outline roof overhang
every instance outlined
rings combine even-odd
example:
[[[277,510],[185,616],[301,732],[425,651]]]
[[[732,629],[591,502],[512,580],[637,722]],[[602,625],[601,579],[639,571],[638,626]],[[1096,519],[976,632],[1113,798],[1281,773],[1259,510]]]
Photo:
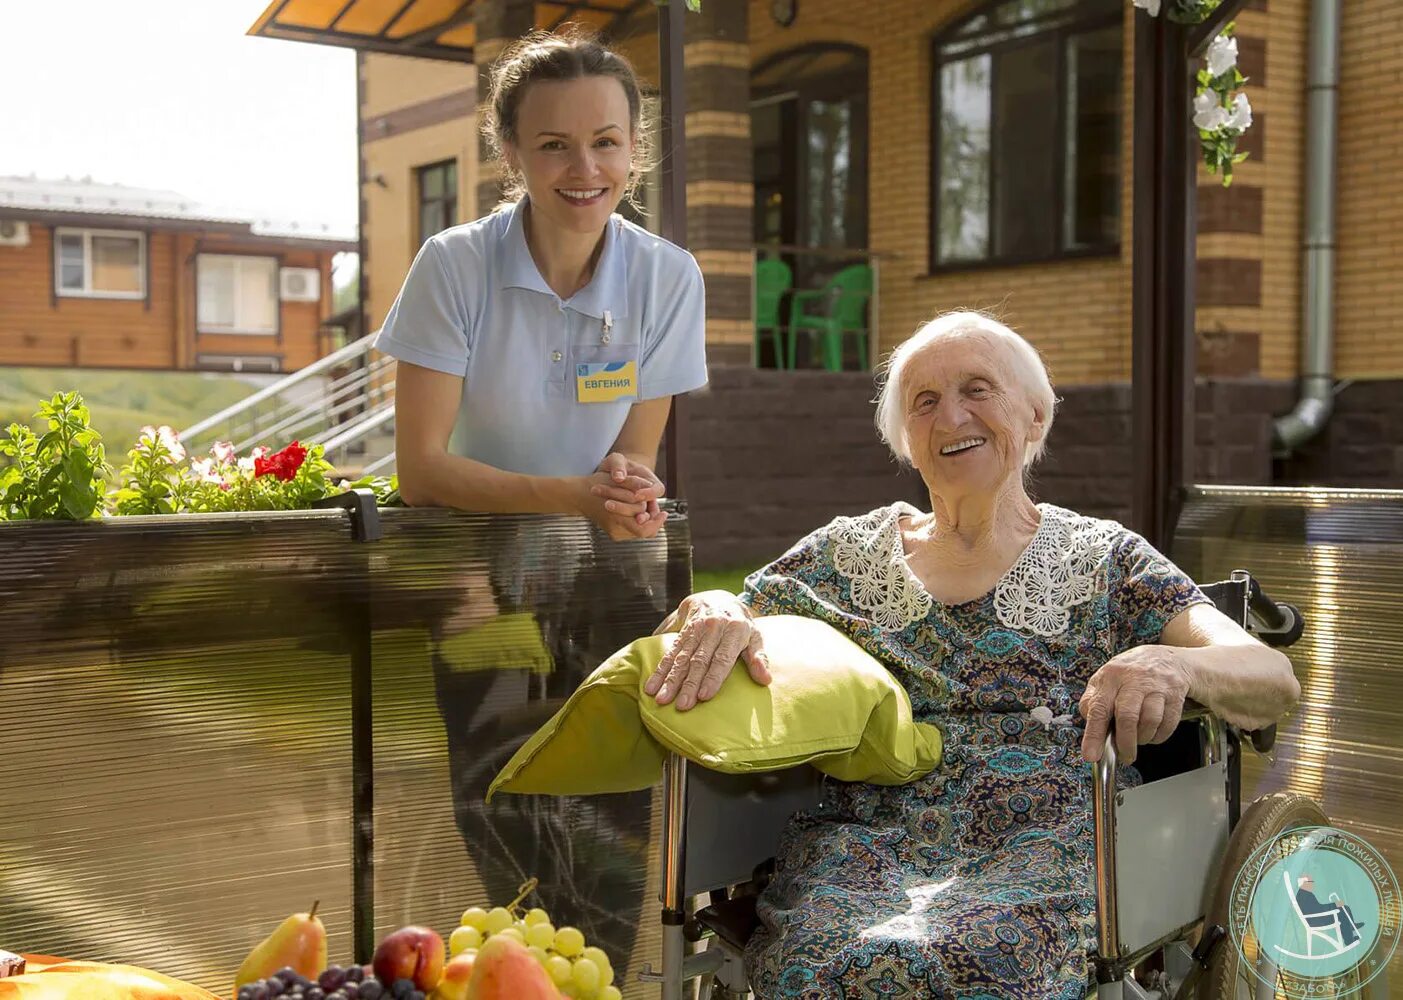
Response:
[[[273,0],[247,33],[257,36],[340,46],[360,50],[471,63],[476,39],[474,15],[479,0]],[[583,22],[607,33],[635,13],[650,6],[654,0],[561,0],[535,3],[536,27],[552,31],[568,21]]]

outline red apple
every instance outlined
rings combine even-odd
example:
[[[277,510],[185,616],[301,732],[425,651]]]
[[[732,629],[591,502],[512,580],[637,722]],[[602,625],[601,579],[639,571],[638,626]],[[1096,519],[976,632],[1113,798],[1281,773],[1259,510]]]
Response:
[[[442,977],[432,996],[433,1000],[466,1000],[476,953],[461,953],[449,961],[443,970]]]
[[[376,949],[372,964],[374,972],[379,981],[387,986],[402,978],[412,980],[417,989],[427,992],[437,987],[444,969],[446,951],[442,938],[431,929],[410,925],[387,936]]]

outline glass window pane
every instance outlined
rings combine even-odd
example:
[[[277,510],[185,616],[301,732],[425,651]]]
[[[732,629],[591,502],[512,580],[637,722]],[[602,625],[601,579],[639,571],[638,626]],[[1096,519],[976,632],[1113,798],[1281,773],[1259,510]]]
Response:
[[[998,257],[1035,257],[1052,255],[1057,249],[1056,205],[1057,95],[1057,44],[1051,39],[1000,51],[995,57],[995,128],[992,154],[994,217],[993,254]]]
[[[852,108],[848,101],[813,101],[808,102],[806,121],[807,130],[806,181],[807,204],[805,244],[811,247],[844,247],[848,245],[847,217],[851,215],[850,201],[853,197],[851,172],[852,158]]]
[[[451,198],[456,198],[457,192],[457,177],[456,162],[450,162],[444,165],[444,188],[445,196]]]
[[[1122,31],[1117,27],[1070,37],[1066,56],[1067,96],[1065,147],[1066,164],[1062,237],[1067,249],[1115,243],[1119,237],[1120,199]]]
[[[84,259],[83,238],[81,234],[60,234],[58,248],[59,256],[59,283],[61,289],[73,291],[83,291],[85,286],[84,276],[85,272]]]
[[[939,214],[938,261],[945,262],[984,259],[988,254],[990,115],[990,55],[942,65],[941,70],[941,104],[939,126]]]
[[[237,303],[238,329],[242,332],[276,333],[278,301],[277,274],[277,261],[272,258],[249,258],[240,259]]]
[[[142,279],[141,241],[135,237],[93,236],[91,240],[92,254],[92,273],[91,290],[97,292],[141,293]]]
[[[426,200],[441,197],[443,193],[443,174],[438,168],[426,168],[421,173],[421,199]]]
[[[235,307],[236,261],[230,258],[202,255],[198,258],[197,303],[197,324],[200,329],[233,329],[236,321]]]

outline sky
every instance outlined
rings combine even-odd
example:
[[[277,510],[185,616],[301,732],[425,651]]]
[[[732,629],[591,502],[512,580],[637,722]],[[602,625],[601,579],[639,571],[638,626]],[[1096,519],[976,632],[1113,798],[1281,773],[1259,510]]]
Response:
[[[0,0],[0,36],[6,42],[0,64],[0,175],[69,177],[179,191],[203,203],[260,218],[330,225],[349,234],[356,226],[357,180],[355,58],[350,49],[250,37],[245,34],[269,0]]]

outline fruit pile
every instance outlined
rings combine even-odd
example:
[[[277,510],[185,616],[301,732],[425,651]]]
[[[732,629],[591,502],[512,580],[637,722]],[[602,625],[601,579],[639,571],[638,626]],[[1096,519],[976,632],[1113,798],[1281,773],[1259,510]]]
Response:
[[[417,989],[413,981],[402,978],[387,986],[358,966],[343,968],[334,965],[327,968],[314,978],[307,977],[290,967],[285,967],[272,976],[242,985],[238,989],[235,1000],[274,1000],[279,997],[288,1000],[425,1000],[426,993]]]
[[[537,887],[531,878],[507,907],[469,907],[450,939],[448,950],[439,934],[425,927],[405,927],[381,940],[369,967],[327,965],[326,931],[315,912],[293,914],[251,952],[236,975],[234,1000],[525,1000],[622,1000],[610,961],[603,949],[588,946],[581,930],[567,926],[556,928],[545,909],[522,910],[521,904]]]
[[[539,908],[530,909],[519,917],[516,902],[510,907],[496,907],[489,910],[472,906],[462,914],[459,927],[450,936],[449,949],[455,961],[461,956],[476,956],[486,949],[487,943],[493,940],[510,940],[521,946],[545,971],[561,996],[583,1000],[621,1000],[621,991],[613,983],[615,974],[607,954],[598,947],[587,946],[583,933],[576,928],[568,926],[556,928],[547,912]]]

